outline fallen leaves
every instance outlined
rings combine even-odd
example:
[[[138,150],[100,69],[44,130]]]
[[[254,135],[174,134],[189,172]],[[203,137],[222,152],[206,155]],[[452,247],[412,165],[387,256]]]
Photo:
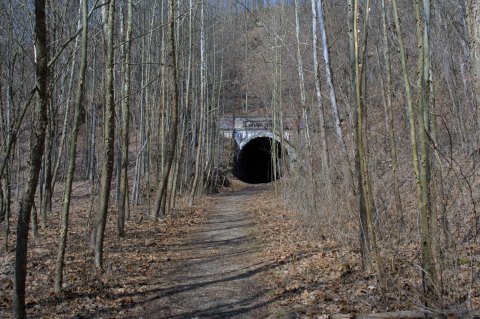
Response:
[[[126,223],[127,238],[117,240],[114,230],[116,215],[110,214],[108,224],[105,248],[106,264],[104,274],[96,274],[93,268],[93,256],[88,246],[89,230],[85,222],[90,216],[89,210],[82,206],[75,206],[66,260],[64,292],[60,295],[55,295],[52,288],[58,225],[50,225],[31,245],[29,253],[27,302],[30,314],[39,318],[111,317],[112,312],[117,318],[130,317],[144,312],[144,301],[156,297],[163,277],[183,258],[181,246],[190,230],[202,220],[205,212],[212,206],[212,199],[202,199],[201,205],[179,209],[160,222],[151,220],[139,211],[132,211],[133,220]],[[299,318],[328,318],[328,314],[339,313],[360,313],[412,309],[422,303],[419,297],[420,286],[417,246],[413,241],[402,242],[405,255],[399,255],[397,251],[384,249],[383,255],[389,277],[389,290],[385,295],[385,302],[381,302],[379,289],[375,273],[361,271],[361,260],[355,244],[342,244],[324,229],[313,231],[304,227],[298,212],[286,208],[274,194],[267,191],[256,196],[249,204],[257,226],[252,235],[256,241],[255,245],[263,254],[261,262],[273,265],[260,277],[271,290],[270,295],[274,301],[270,305],[270,313],[288,315],[294,313]],[[443,273],[458,278],[458,289],[463,289],[469,298],[465,300],[449,291],[445,294],[452,303],[469,303],[472,308],[480,308],[480,296],[478,287],[480,272],[474,273],[469,272],[470,264],[479,265],[480,248],[476,245],[463,247],[454,261],[458,273]],[[13,270],[14,252],[0,255],[0,317],[9,317],[12,302]],[[58,215],[52,215],[52,219],[58,219]]]
[[[299,220],[297,212],[285,208],[272,192],[265,192],[251,203],[251,211],[256,216],[260,245],[266,247],[264,251],[265,258],[276,262],[277,266],[273,268],[265,279],[267,285],[273,289],[274,295],[280,299],[271,305],[271,313],[290,313],[301,314],[300,318],[321,318],[326,314],[342,312],[371,312],[379,302],[375,277],[363,278],[359,263],[359,254],[333,240],[328,239],[322,234],[314,236],[305,232]]]
[[[110,318],[133,317],[132,313],[142,313],[143,308],[142,301],[153,297],[167,263],[173,262],[179,257],[175,247],[180,243],[180,238],[204,218],[205,212],[213,203],[212,198],[204,198],[194,207],[181,206],[159,223],[142,214],[142,207],[137,211],[132,211],[132,219],[126,223],[126,238],[118,239],[115,232],[116,220],[115,212],[111,212],[108,217],[104,254],[105,258],[104,273],[96,273],[93,264],[93,255],[89,246],[89,229],[86,221],[90,217],[89,204],[77,199],[71,209],[72,218],[68,246],[65,259],[64,288],[61,294],[55,295],[53,288],[53,279],[59,226],[57,223],[59,210],[54,210],[54,214],[48,218],[52,221],[47,229],[40,229],[40,237],[30,242],[26,300],[29,316],[40,318],[68,318],[97,317]],[[0,318],[11,317],[13,277],[14,250],[7,253],[0,253]],[[10,247],[13,247],[14,236],[10,236]]]

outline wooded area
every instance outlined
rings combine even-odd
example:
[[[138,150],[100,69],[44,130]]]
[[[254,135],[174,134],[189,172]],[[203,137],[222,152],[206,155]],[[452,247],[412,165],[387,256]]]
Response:
[[[272,118],[272,133],[280,137],[278,143],[271,143],[273,177],[272,189],[285,206],[298,212],[298,226],[312,238],[335,240],[359,253],[358,263],[363,274],[375,277],[380,310],[409,310],[421,306],[430,309],[475,309],[480,307],[480,168],[480,2],[476,0],[358,0],[336,1],[310,0],[167,0],[0,0],[0,233],[3,244],[1,277],[14,281],[0,292],[13,296],[5,302],[16,318],[25,318],[31,260],[31,241],[41,241],[48,228],[56,231],[58,246],[50,248],[56,256],[54,277],[48,280],[60,300],[65,286],[74,285],[65,279],[72,216],[81,208],[89,213],[79,226],[88,236],[89,249],[85,258],[99,277],[104,272],[108,256],[104,255],[106,230],[113,222],[119,242],[128,236],[125,224],[145,220],[160,224],[178,211],[179,202],[193,206],[204,194],[216,192],[233,174],[234,143],[220,134],[221,117],[256,116]],[[296,118],[297,128],[288,141],[284,139],[284,118]],[[287,142],[297,153],[295,163],[279,155]],[[415,278],[416,286],[406,288],[405,279]],[[404,309],[393,306],[393,300],[405,303]]]

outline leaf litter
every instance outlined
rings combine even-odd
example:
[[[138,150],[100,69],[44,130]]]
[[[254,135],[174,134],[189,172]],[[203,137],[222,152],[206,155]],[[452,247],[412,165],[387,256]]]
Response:
[[[155,299],[170,271],[180,264],[186,253],[181,250],[170,249],[179,246],[195,225],[204,221],[208,212],[214,206],[215,197],[203,197],[195,207],[189,207],[184,200],[172,214],[161,220],[153,220],[145,214],[145,208],[139,207],[139,211],[132,211],[132,220],[126,222],[126,238],[118,239],[115,233],[116,215],[114,210],[110,212],[107,226],[104,273],[96,273],[93,267],[93,255],[88,245],[89,233],[88,222],[93,212],[78,200],[72,208],[72,217],[68,248],[65,259],[64,290],[59,296],[53,292],[53,282],[59,227],[57,223],[59,219],[58,211],[49,217],[49,228],[40,230],[40,238],[32,239],[30,245],[27,284],[27,304],[29,316],[36,318],[130,318],[144,312],[149,302]],[[255,222],[253,237],[261,252],[258,262],[274,264],[260,276],[255,277],[269,290],[268,318],[327,318],[330,313],[365,313],[417,309],[421,303],[420,296],[421,284],[417,276],[409,275],[415,267],[417,247],[411,243],[405,243],[411,253],[399,258],[394,256],[395,252],[385,251],[385,258],[393,289],[385,294],[386,301],[381,299],[375,273],[362,271],[360,254],[354,244],[344,244],[338,241],[325,229],[308,227],[302,222],[298,212],[288,208],[273,191],[264,191],[255,195],[248,205]],[[0,254],[0,318],[11,318],[14,257],[14,250]],[[468,264],[459,263],[466,271],[459,273],[459,279],[468,283]],[[471,299],[474,307],[480,307],[479,291],[475,289]],[[469,247],[475,257],[479,254],[478,247]],[[235,184],[228,191],[237,191],[243,187]],[[13,248],[13,233],[9,245]]]

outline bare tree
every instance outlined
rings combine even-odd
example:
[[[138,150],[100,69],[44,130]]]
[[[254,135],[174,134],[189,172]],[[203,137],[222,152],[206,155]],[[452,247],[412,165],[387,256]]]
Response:
[[[476,100],[477,106],[480,105],[480,30],[478,26],[480,23],[480,0],[467,0],[467,20],[470,36],[471,60],[474,78],[475,78],[475,86]],[[476,121],[480,121],[479,117]]]
[[[63,283],[63,277],[64,259],[66,247],[69,224],[69,217],[72,188],[73,181],[76,164],[76,159],[78,132],[80,125],[81,109],[83,100],[87,62],[88,36],[88,0],[80,0],[82,11],[82,24],[81,47],[81,61],[74,103],[74,113],[72,137],[70,142],[68,170],[63,203],[63,210],[61,220],[61,229],[56,261],[54,290],[57,294],[61,292]]]
[[[104,235],[109,204],[112,174],[113,174],[115,117],[114,88],[113,82],[114,64],[114,45],[113,41],[115,9],[115,0],[109,0],[107,5],[104,9],[104,15],[106,19],[104,27],[106,42],[106,51],[105,76],[104,85],[105,89],[104,104],[105,109],[104,136],[104,149],[98,209],[95,223],[92,235],[92,244],[94,245],[95,257],[95,267],[101,271],[103,264],[103,253]]]
[[[366,66],[360,62],[359,47],[360,48],[358,23],[359,19],[359,0],[353,0],[351,7],[352,12],[350,24],[354,27],[350,30],[354,33],[350,36],[351,44],[353,61],[350,62],[352,67],[352,85],[354,116],[355,128],[356,166],[359,194],[360,235],[361,240],[363,267],[367,269],[371,268],[372,262],[371,253],[375,253],[375,257],[379,257],[373,220],[373,213],[374,209],[368,169],[368,163],[365,138],[364,117],[364,98],[362,94],[362,74],[365,70]],[[368,24],[369,1],[367,0],[365,7],[365,14],[364,25]],[[367,40],[367,35],[364,31],[364,46]],[[378,265],[380,261],[376,260]]]
[[[432,184],[432,169],[433,163],[430,143],[431,129],[430,111],[431,99],[431,39],[430,29],[431,9],[431,5],[430,0],[415,0],[415,9],[417,24],[417,42],[419,54],[418,63],[418,69],[419,75],[417,83],[418,97],[418,109],[417,113],[421,163],[420,168],[420,174],[419,219],[419,223],[424,271],[422,275],[425,293],[425,300],[427,305],[437,305],[441,298],[441,294],[437,268],[434,251],[435,241],[434,237],[435,233],[432,228],[433,223],[436,222],[431,194]]]
[[[126,26],[124,43],[122,49],[123,62],[122,66],[124,82],[123,85],[122,111],[121,142],[121,163],[120,184],[119,209],[117,223],[117,230],[118,236],[123,237],[124,233],[126,211],[126,207],[128,207],[128,186],[129,136],[130,99],[131,85],[130,75],[131,63],[132,22],[133,10],[133,4],[131,0],[129,0],[127,6],[127,16],[126,21],[122,21]]]
[[[317,0],[318,19],[321,37],[322,46],[323,50],[323,56],[325,67],[325,71],[330,94],[330,102],[334,119],[335,130],[343,148],[345,145],[344,136],[340,121],[340,118],[337,105],[337,100],[335,88],[333,80],[333,76],[331,68],[330,59],[328,40],[325,24],[324,12],[323,8],[323,4],[322,0]]]
[[[200,109],[198,131],[198,139],[196,147],[194,175],[190,197],[190,204],[192,206],[199,190],[200,181],[202,173],[202,155],[203,147],[202,143],[205,138],[205,112],[206,104],[205,106],[206,84],[206,56],[204,22],[205,24],[204,9],[204,3],[202,2],[200,6]]]
[[[34,4],[35,8],[35,20],[34,35],[35,43],[36,93],[35,116],[36,120],[33,134],[28,171],[28,179],[20,203],[18,214],[16,241],[15,262],[15,276],[13,302],[14,318],[26,318],[25,297],[25,291],[27,271],[28,232],[32,207],[34,202],[44,148],[47,122],[48,96],[48,82],[49,70],[48,66],[47,33],[45,5],[45,0],[35,0]]]
[[[415,120],[414,105],[408,73],[405,49],[398,11],[397,0],[392,0],[395,28],[400,50],[400,56],[402,72],[405,88],[410,128],[410,138],[412,149],[413,165],[416,181],[416,192],[419,214],[419,221],[421,240],[421,248],[423,260],[424,271],[422,272],[426,301],[429,303],[437,303],[439,296],[439,290],[437,273],[433,257],[432,244],[432,234],[430,231],[430,226],[432,215],[430,197],[430,161],[428,152],[427,137],[429,130],[428,119],[426,123],[426,114],[425,103],[429,104],[427,95],[428,96],[430,88],[425,88],[424,83],[425,72],[430,72],[430,67],[425,65],[424,54],[426,49],[429,56],[429,36],[428,32],[424,33],[422,28],[421,13],[421,6],[418,0],[415,1],[417,43],[418,49],[418,56],[417,63],[418,69],[417,90],[418,94],[416,111],[418,122]],[[426,19],[425,23],[429,23],[430,16],[428,7],[424,13]],[[421,144],[419,149],[417,141]]]
[[[392,95],[392,72],[390,52],[387,29],[387,18],[386,20],[387,10],[385,4],[385,0],[381,0],[382,29],[383,51],[383,55],[385,67],[385,78],[386,82],[385,85],[381,76],[381,85],[384,86],[383,95],[386,118],[386,127],[389,133],[391,151],[393,175],[393,183],[395,202],[395,207],[397,215],[400,219],[399,222],[400,224],[399,231],[402,232],[404,228],[405,224],[404,216],[400,193],[398,177],[398,157],[397,142],[395,134],[395,130],[393,114]]]
[[[171,49],[170,54],[171,58],[172,80],[172,98],[171,125],[170,139],[168,155],[166,159],[166,167],[163,173],[163,177],[157,190],[154,209],[154,216],[157,216],[165,214],[165,210],[167,203],[167,189],[173,162],[175,157],[178,135],[179,102],[178,82],[176,55],[176,40],[175,36],[176,28],[176,18],[175,1],[171,0],[169,2],[169,15],[170,41]]]
[[[326,183],[330,183],[330,172],[329,157],[327,145],[327,140],[325,126],[325,115],[323,107],[321,92],[320,76],[319,72],[318,51],[318,43],[317,28],[318,18],[316,0],[311,0],[312,20],[312,43],[313,63],[314,73],[315,91],[315,95],[317,102],[320,121],[321,156],[322,165],[324,177]]]

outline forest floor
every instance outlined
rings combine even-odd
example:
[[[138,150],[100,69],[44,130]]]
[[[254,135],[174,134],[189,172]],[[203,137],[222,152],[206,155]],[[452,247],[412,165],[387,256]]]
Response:
[[[180,243],[170,248],[180,253],[161,276],[160,292],[153,296],[153,302],[148,305],[145,313],[147,318],[262,318],[267,315],[266,306],[270,299],[261,279],[265,272],[275,265],[262,258],[262,249],[255,240],[255,229],[254,216],[247,210],[248,204],[264,187],[250,186],[234,192],[226,192],[215,197],[216,204],[203,222],[197,224]],[[144,317],[140,311],[137,317]]]
[[[339,308],[332,308],[331,304],[341,304],[340,300],[318,291],[309,292],[306,285],[311,278],[292,278],[298,275],[298,267],[304,267],[303,260],[308,260],[319,246],[300,241],[294,213],[283,208],[270,186],[261,185],[251,186],[236,182],[234,186],[215,195],[203,197],[194,208],[183,204],[165,219],[158,221],[151,220],[145,209],[132,210],[132,219],[126,223],[126,238],[118,239],[115,234],[115,211],[109,214],[105,247],[105,268],[103,273],[96,273],[93,267],[92,253],[88,246],[90,223],[95,205],[93,199],[87,195],[89,186],[78,184],[74,202],[65,269],[64,292],[57,296],[53,290],[53,277],[58,236],[59,200],[54,202],[54,213],[49,218],[49,227],[40,231],[40,235],[30,240],[27,286],[27,303],[29,318],[191,318],[202,317],[211,318],[310,317],[309,305],[326,299],[325,311],[338,312]],[[14,224],[13,231],[10,237],[8,253],[0,252],[0,318],[11,318],[14,254]]]
[[[266,185],[250,186],[235,182],[233,187],[213,196],[204,197],[193,207],[180,203],[179,208],[163,220],[152,220],[145,211],[132,211],[132,218],[126,225],[126,238],[118,239],[114,232],[115,214],[110,213],[105,246],[105,268],[102,274],[94,272],[92,252],[88,247],[89,228],[88,221],[92,216],[91,205],[80,195],[74,210],[66,262],[65,288],[61,296],[53,293],[53,280],[58,226],[53,223],[46,229],[41,229],[39,237],[31,241],[29,253],[27,302],[29,318],[328,318],[331,313],[369,313],[383,311],[416,310],[421,302],[405,295],[413,295],[419,283],[414,280],[402,282],[402,291],[386,295],[387,303],[380,300],[375,274],[362,271],[358,252],[326,237],[319,228],[309,228],[300,222],[301,218],[298,212],[287,209],[272,188]],[[10,318],[14,253],[11,248],[8,253],[0,253],[0,318]],[[14,247],[12,235],[9,247]]]

